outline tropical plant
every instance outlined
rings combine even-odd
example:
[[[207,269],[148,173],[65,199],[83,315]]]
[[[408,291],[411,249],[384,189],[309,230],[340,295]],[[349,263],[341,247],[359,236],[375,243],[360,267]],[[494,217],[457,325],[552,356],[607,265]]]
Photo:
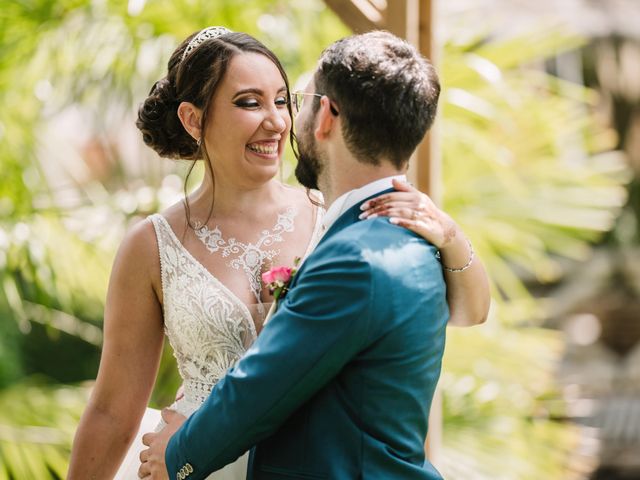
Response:
[[[33,381],[17,384],[11,388],[0,391],[0,480],[31,479],[37,480],[65,478],[71,446],[71,440],[82,410],[88,399],[86,388],[56,385],[55,386]]]
[[[101,340],[100,326],[109,266],[126,225],[179,199],[183,165],[160,160],[143,146],[132,125],[136,106],[162,73],[169,55],[180,39],[205,25],[220,24],[256,35],[276,51],[293,79],[312,69],[322,47],[349,32],[319,1],[245,0],[149,2],[139,1],[36,0],[10,3],[0,11],[0,147],[0,317],[13,320],[0,323],[0,389],[35,371],[66,383],[94,377]],[[573,440],[570,432],[545,419],[546,400],[554,395],[548,375],[560,345],[552,332],[521,330],[523,322],[536,319],[539,307],[521,282],[523,272],[545,281],[558,277],[557,254],[582,259],[588,252],[588,243],[609,227],[623,198],[624,171],[617,156],[592,154],[609,148],[612,133],[598,125],[590,114],[594,93],[544,74],[534,63],[579,44],[579,38],[543,30],[513,38],[455,37],[446,41],[441,69],[444,86],[440,126],[446,207],[470,235],[494,280],[500,323],[494,322],[483,332],[451,332],[443,377],[445,423],[444,470],[448,478],[488,478],[507,467],[488,468],[492,458],[510,459],[518,478],[548,478],[562,469],[563,453]],[[89,389],[19,384],[0,392],[0,478],[62,478],[71,436]],[[167,347],[153,401],[156,406],[170,403],[177,383],[174,365]],[[34,441],[32,426],[58,429],[51,442]],[[291,177],[293,158],[288,152],[282,177]],[[540,446],[551,437],[559,448],[552,454]],[[459,473],[462,465],[470,465],[477,477]],[[60,407],[57,387],[63,397],[76,399]],[[539,449],[531,457],[522,453],[528,448]],[[30,417],[19,409],[29,405]]]
[[[442,69],[445,86],[441,126],[444,181],[444,205],[469,233],[491,273],[497,300],[509,300],[500,303],[502,321],[509,322],[538,319],[545,313],[529,294],[521,280],[526,273],[541,282],[556,281],[562,272],[557,260],[560,255],[582,261],[590,254],[589,244],[613,226],[617,213],[627,197],[624,183],[630,177],[623,156],[610,151],[615,145],[615,132],[597,122],[593,113],[596,97],[595,92],[544,73],[534,63],[580,45],[580,39],[554,30],[544,29],[519,36],[489,41],[474,38],[463,44],[452,44],[446,49]]]
[[[208,24],[223,24],[235,30],[246,31],[274,46],[292,74],[310,69],[323,46],[336,37],[327,31],[347,33],[318,1],[293,6],[284,1],[222,1],[214,3],[185,1],[165,2],[90,2],[86,0],[38,1],[12,2],[0,8],[0,98],[5,106],[0,113],[0,239],[0,317],[7,321],[0,322],[0,389],[38,371],[57,381],[72,382],[95,377],[102,337],[100,327],[109,266],[128,223],[165,207],[180,197],[183,165],[159,159],[141,144],[133,125],[136,106],[163,72],[171,51],[184,36]],[[63,415],[50,416],[60,424],[56,441],[40,449],[41,442],[28,434],[50,412],[59,410],[54,387],[14,387],[5,391],[6,402],[27,405],[38,401],[36,416],[16,414],[15,408],[0,410],[0,431],[7,433],[0,450],[0,474],[12,478],[46,478],[45,470],[54,478],[63,476],[73,429],[84,402],[74,403],[75,420]],[[170,348],[165,349],[152,404],[165,406],[172,401],[178,381]],[[282,176],[290,176],[290,165]]]
[[[494,315],[500,320],[482,331],[450,331],[442,381],[444,416],[444,448],[442,469],[447,479],[505,479],[566,478],[569,452],[577,440],[574,429],[551,419],[563,417],[561,397],[550,375],[562,350],[558,332],[531,328],[548,315],[542,303],[528,292],[523,279],[532,278],[539,282],[555,281],[563,274],[558,258],[586,259],[590,253],[590,243],[611,228],[626,195],[624,183],[629,177],[622,155],[609,151],[615,144],[615,133],[598,123],[594,117],[595,93],[580,85],[570,84],[540,70],[540,61],[581,45],[581,39],[555,29],[542,29],[514,37],[494,38],[477,37],[451,38],[445,47],[441,69],[444,87],[440,128],[443,157],[444,206],[463,226],[489,270],[494,286]]]

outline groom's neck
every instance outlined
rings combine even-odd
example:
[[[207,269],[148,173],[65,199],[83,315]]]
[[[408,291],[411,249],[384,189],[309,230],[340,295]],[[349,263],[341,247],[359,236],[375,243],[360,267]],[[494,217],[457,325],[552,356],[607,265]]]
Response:
[[[319,187],[325,199],[325,208],[327,208],[338,198],[342,195],[348,192],[362,187],[377,180],[392,176],[401,175],[406,173],[406,169],[400,169],[386,161],[381,162],[380,165],[373,165],[355,161],[353,162],[345,162],[338,165],[333,165],[334,168],[328,168],[324,175],[319,180]]]

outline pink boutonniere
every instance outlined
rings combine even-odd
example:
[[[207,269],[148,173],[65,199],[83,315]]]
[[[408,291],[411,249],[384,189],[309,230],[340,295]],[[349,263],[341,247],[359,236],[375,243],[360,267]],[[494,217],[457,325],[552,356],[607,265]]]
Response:
[[[294,261],[294,268],[283,266],[275,267],[262,274],[262,280],[268,288],[271,295],[273,295],[275,301],[282,299],[286,294],[288,292],[291,281],[297,271],[297,267],[301,259],[297,257]]]

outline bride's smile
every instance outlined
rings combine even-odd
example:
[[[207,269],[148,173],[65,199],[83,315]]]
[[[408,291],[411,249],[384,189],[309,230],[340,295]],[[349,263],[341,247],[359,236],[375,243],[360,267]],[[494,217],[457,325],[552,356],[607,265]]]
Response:
[[[272,61],[262,55],[254,53],[245,53],[234,56],[229,64],[228,71],[213,98],[211,106],[210,117],[205,138],[205,142],[211,161],[216,182],[251,188],[266,182],[276,175],[291,127],[291,119],[288,108],[288,96],[286,86],[277,68]]]

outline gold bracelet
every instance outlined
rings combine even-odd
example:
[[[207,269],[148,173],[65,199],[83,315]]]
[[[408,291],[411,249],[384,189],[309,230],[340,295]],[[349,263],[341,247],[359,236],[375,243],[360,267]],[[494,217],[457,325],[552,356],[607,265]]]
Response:
[[[468,262],[463,266],[459,268],[452,268],[445,266],[442,262],[440,251],[436,251],[436,258],[441,262],[443,269],[449,272],[461,272],[466,270],[472,265],[475,254],[471,242],[467,239],[470,251],[470,256]]]

